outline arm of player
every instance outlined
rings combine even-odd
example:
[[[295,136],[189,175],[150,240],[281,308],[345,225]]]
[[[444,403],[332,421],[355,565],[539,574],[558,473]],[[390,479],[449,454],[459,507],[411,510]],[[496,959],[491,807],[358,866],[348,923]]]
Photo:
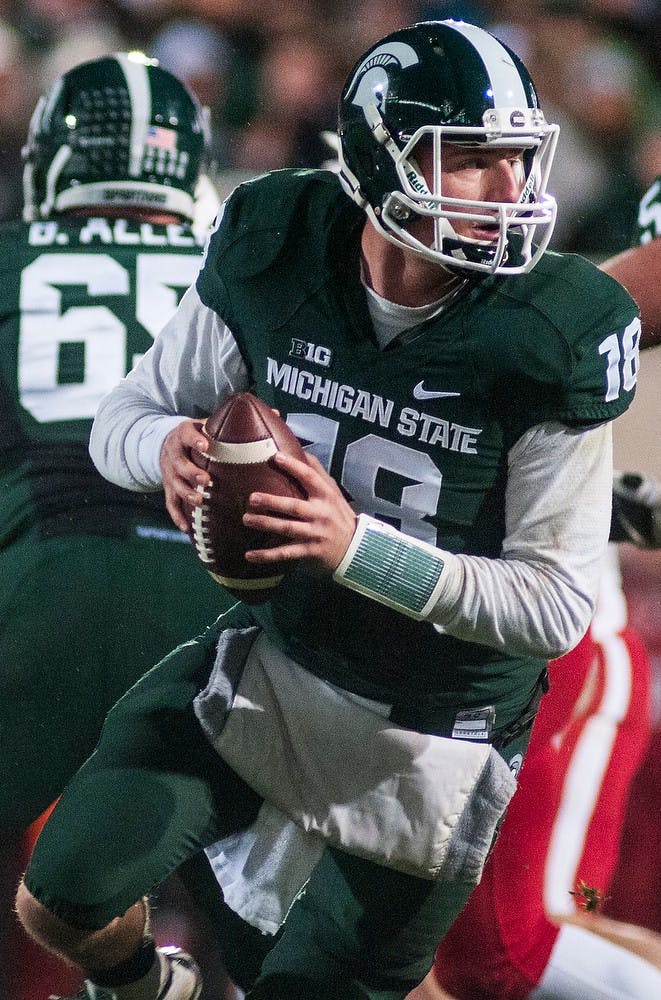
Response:
[[[455,554],[424,544],[364,514],[357,519],[332,478],[314,460],[307,466],[281,455],[277,460],[301,481],[309,497],[307,501],[252,494],[245,524],[281,536],[284,543],[274,548],[246,553],[247,560],[264,563],[297,559],[309,559],[319,572],[333,573],[337,582],[412,617],[430,621],[449,635],[526,655],[556,657],[574,646],[585,632],[593,613],[600,565],[607,543],[610,520],[612,463],[610,424],[575,432],[561,425],[545,424],[529,430],[511,450],[506,507],[506,534],[500,559]]]
[[[198,431],[201,422],[190,420],[194,415],[212,412],[221,400],[232,392],[247,388],[247,373],[235,340],[217,315],[202,304],[194,287],[187,291],[174,315],[159,334],[151,348],[140,360],[129,374],[102,399],[93,424],[90,442],[90,454],[97,468],[105,478],[125,488],[140,491],[157,490],[165,483],[169,511],[180,528],[181,504],[201,499],[194,493],[201,472],[190,460],[189,449],[202,441]]]
[[[646,244],[631,248],[609,259],[602,264],[601,268],[622,284],[639,306],[641,314],[642,333],[640,346],[644,349],[661,344],[661,272],[661,237],[656,237]]]

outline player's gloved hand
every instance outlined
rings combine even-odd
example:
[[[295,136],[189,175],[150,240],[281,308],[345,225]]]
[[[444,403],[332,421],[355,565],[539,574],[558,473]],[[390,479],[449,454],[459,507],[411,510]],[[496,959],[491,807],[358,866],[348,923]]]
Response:
[[[613,480],[613,501],[610,536],[610,542],[629,542],[640,548],[649,549],[661,548],[661,485],[653,478],[630,472],[615,472]]]

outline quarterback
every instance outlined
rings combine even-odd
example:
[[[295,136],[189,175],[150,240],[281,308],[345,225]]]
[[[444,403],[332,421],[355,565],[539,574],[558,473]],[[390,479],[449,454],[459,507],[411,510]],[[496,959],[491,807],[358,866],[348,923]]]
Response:
[[[270,602],[252,607],[237,605],[201,637],[175,650],[116,705],[107,718],[98,749],[71,781],[38,841],[16,903],[21,920],[38,941],[83,968],[91,997],[190,1000],[199,994],[160,980],[143,896],[181,862],[223,837],[249,838],[248,905],[272,872],[281,833],[292,823],[301,836],[292,864],[303,881],[280,918],[283,930],[249,994],[250,998],[400,1000],[428,973],[436,947],[476,885],[511,794],[546,678],[547,661],[577,644],[590,622],[611,518],[611,420],[626,410],[635,392],[640,326],[634,302],[617,283],[580,258],[546,253],[557,210],[548,186],[558,127],[546,122],[529,75],[517,56],[486,32],[462,21],[420,23],[381,39],[356,63],[340,97],[341,172],[280,170],[241,186],[229,197],[208,244],[203,270],[150,350],[100,403],[89,446],[98,469],[116,485],[141,493],[163,488],[173,523],[184,530],[187,505],[199,503],[211,477],[191,461],[191,448],[204,449],[200,421],[234,390],[250,389],[282,414],[308,451],[307,460],[278,459],[303,487],[307,500],[252,494],[244,523],[274,533],[280,543],[245,557],[265,565],[285,559],[291,568]]]

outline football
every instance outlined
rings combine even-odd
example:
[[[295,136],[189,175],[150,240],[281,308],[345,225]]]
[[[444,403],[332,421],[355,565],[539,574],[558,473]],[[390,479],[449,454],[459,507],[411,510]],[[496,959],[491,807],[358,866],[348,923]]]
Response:
[[[305,454],[296,436],[271,407],[248,391],[231,394],[204,422],[203,433],[209,441],[208,453],[193,451],[193,462],[210,473],[212,484],[203,491],[204,502],[190,511],[190,535],[200,559],[210,574],[234,596],[251,605],[268,601],[285,574],[282,564],[263,566],[247,563],[244,557],[246,550],[271,547],[281,542],[277,536],[247,528],[242,521],[249,495],[256,491],[297,498],[306,496],[299,484],[273,464],[273,456],[279,451],[305,461]]]

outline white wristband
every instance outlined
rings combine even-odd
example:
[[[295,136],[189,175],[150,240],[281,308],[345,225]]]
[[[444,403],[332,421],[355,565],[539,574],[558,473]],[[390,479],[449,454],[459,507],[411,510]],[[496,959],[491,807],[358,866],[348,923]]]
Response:
[[[439,550],[428,544],[406,535],[387,524],[362,513],[358,518],[355,532],[348,549],[333,575],[335,581],[415,619],[424,619],[436,603],[440,592],[444,561]]]

